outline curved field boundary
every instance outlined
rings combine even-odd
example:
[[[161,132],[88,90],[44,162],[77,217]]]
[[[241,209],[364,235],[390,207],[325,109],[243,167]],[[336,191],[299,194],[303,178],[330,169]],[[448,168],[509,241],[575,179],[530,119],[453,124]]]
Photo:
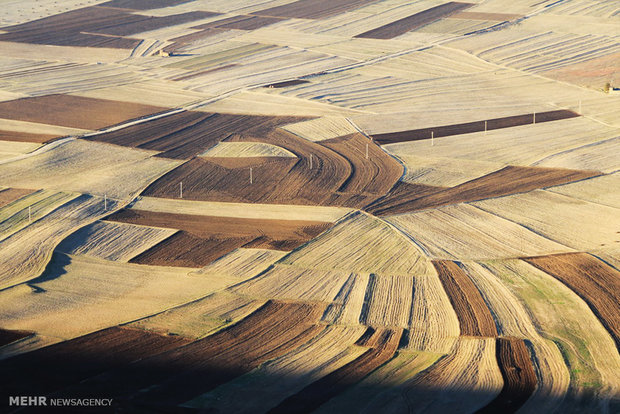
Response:
[[[150,333],[141,330],[113,327],[96,332],[1,361],[0,366],[3,374],[0,378],[0,393],[6,402],[9,395],[45,395],[71,385],[110,369],[118,368],[140,359],[187,344],[188,340],[178,336],[167,336]]]
[[[403,330],[398,328],[374,330],[370,327],[366,334],[356,343],[361,346],[367,346],[371,348],[355,360],[334,371],[281,402],[279,405],[270,410],[268,414],[303,413],[310,413],[327,401],[342,392],[347,388],[357,383],[373,371],[391,359],[394,355],[398,346]]]
[[[569,253],[522,259],[561,281],[578,294],[591,308],[616,342],[616,347],[620,350],[620,272],[607,264],[586,253]]]
[[[458,124],[446,125],[413,130],[372,135],[373,139],[381,145],[412,141],[431,139],[431,134],[435,138],[479,132],[485,130],[485,121],[487,130],[506,128],[517,126],[573,118],[581,115],[569,110],[555,110],[544,112],[504,117]]]
[[[359,38],[384,39],[391,39],[398,36],[449,16],[474,5],[473,3],[451,2],[436,6],[415,14],[398,20],[388,24],[357,35],[354,37]]]
[[[477,412],[481,414],[502,413],[515,413],[535,391],[537,384],[537,377],[530,356],[529,351],[523,339],[513,338],[498,338],[496,345],[496,354],[498,362],[504,381],[504,385],[499,395],[488,405]]]
[[[419,194],[414,191],[405,192],[395,187],[393,194],[366,209],[370,212],[379,216],[404,213],[419,210],[447,205],[481,200],[515,194],[581,180],[601,175],[599,172],[556,168],[508,166],[497,171],[447,189],[423,186],[409,187],[413,189],[420,188]]]
[[[492,315],[489,309],[477,288],[461,267],[457,263],[450,261],[432,261],[434,266],[453,306],[459,320],[461,335],[468,336],[494,337],[498,336],[496,325]]]

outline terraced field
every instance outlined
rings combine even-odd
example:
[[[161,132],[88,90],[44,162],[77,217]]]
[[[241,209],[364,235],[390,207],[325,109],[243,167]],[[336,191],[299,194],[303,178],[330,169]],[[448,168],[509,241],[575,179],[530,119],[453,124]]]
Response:
[[[0,412],[187,413],[430,413],[611,414],[620,412],[620,181],[619,9],[615,1],[279,0],[41,0],[31,2],[9,0],[0,10]],[[23,407],[16,396],[46,398],[48,407]]]

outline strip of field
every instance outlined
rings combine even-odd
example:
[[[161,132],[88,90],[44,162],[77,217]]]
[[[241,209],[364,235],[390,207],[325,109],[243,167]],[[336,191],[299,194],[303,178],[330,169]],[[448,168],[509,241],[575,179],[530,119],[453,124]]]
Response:
[[[423,140],[448,136],[466,134],[476,132],[485,131],[485,125],[487,130],[492,130],[512,127],[554,121],[581,116],[573,111],[565,110],[556,110],[532,114],[518,115],[479,121],[458,124],[439,126],[407,131],[378,134],[372,134],[373,138],[378,144],[383,145],[411,141]]]
[[[78,230],[59,244],[56,251],[74,255],[86,255],[104,259],[125,262],[173,235],[177,230],[134,225],[130,224],[98,221]]]
[[[131,10],[142,10],[157,9],[166,7],[170,7],[178,5],[185,3],[191,2],[193,0],[113,0],[98,4],[98,6],[103,7],[119,8],[123,8]]]
[[[351,209],[335,207],[294,205],[260,204],[255,204],[208,202],[179,199],[169,199],[149,197],[141,197],[132,205],[132,209],[164,213],[172,213],[192,215],[200,215],[224,217],[233,217],[253,219],[292,220],[299,220],[329,222],[334,222],[351,212]]]
[[[464,271],[457,263],[450,261],[433,261],[434,266],[453,306],[459,319],[461,335],[468,336],[495,337],[498,335],[494,319],[479,291]]]
[[[125,36],[154,30],[208,18],[218,14],[202,11],[193,11],[179,14],[164,16],[144,16],[133,14],[129,16],[139,16],[143,18],[135,21],[122,22],[115,22],[114,24],[103,27],[89,29],[88,32],[113,36]]]
[[[283,250],[291,250],[313,238],[331,225],[329,223],[310,221],[277,220],[178,214],[126,209],[109,216],[107,220],[153,227],[161,227],[182,230],[134,258],[130,261],[137,263],[180,266],[201,267],[239,247],[268,248]]]
[[[317,118],[283,126],[281,128],[311,141],[319,141],[349,135],[358,132],[348,120],[344,117],[326,116],[325,117]]]
[[[403,197],[401,202],[392,201],[389,206],[383,207],[372,206],[372,211],[379,215],[386,215],[402,213],[450,204],[455,204],[499,197],[519,193],[524,193],[536,189],[559,185],[592,177],[601,174],[595,171],[587,171],[534,167],[508,166],[497,171],[456,186],[411,199]]]
[[[504,164],[497,162],[493,162],[469,160],[465,160],[457,158],[435,157],[399,154],[397,157],[405,166],[406,172],[402,179],[405,183],[441,187],[453,187],[497,171],[504,167]]]
[[[34,335],[34,332],[21,330],[12,330],[4,329],[0,328],[0,347],[4,346],[11,343]]]
[[[377,0],[299,0],[291,3],[262,10],[251,13],[262,16],[267,16],[286,17],[306,19],[322,19],[351,10],[376,1]]]
[[[348,387],[358,382],[373,371],[391,359],[396,351],[402,334],[402,329],[380,329],[376,331],[369,327],[372,333],[368,338],[362,337],[357,343],[361,346],[367,346],[371,348],[358,358],[306,387],[297,393],[289,397],[268,412],[272,414],[297,412],[295,413],[310,413],[322,404],[343,391]]]
[[[523,17],[523,15],[516,14],[502,13],[473,12],[464,11],[452,15],[450,18],[461,19],[467,19],[489,21],[509,21],[517,19]]]
[[[295,86],[307,83],[309,83],[309,81],[301,79],[296,79],[292,80],[274,83],[265,86],[265,87],[270,88],[284,88],[292,86]]]
[[[58,136],[56,135],[47,135],[32,133],[22,132],[8,131],[4,131],[0,130],[0,141],[28,142],[40,143],[44,143],[52,140]]]
[[[618,317],[620,313],[620,272],[605,263],[586,253],[567,254],[529,258],[524,260],[563,282],[578,294],[590,307],[610,333],[616,342],[616,346],[620,349],[620,321]]]
[[[620,173],[615,173],[560,186],[549,189],[552,192],[569,196],[578,199],[617,208],[620,208],[620,193],[608,190],[615,188],[620,188]]]
[[[397,326],[405,328],[409,327],[412,304],[414,293],[414,277],[410,275],[392,276],[371,274],[369,280],[365,295],[364,300],[359,319],[360,323],[369,326]]]
[[[477,412],[481,413],[515,413],[535,391],[537,384],[536,374],[530,358],[529,352],[524,340],[515,338],[498,338],[496,345],[496,353],[498,362],[504,381],[504,385],[500,394],[488,405]]]
[[[1,208],[21,198],[33,193],[35,191],[30,189],[10,188],[0,189],[0,208]]]
[[[474,259],[486,259],[530,256],[573,251],[571,248],[548,239],[525,227],[487,212],[469,204],[458,204],[412,213],[397,215],[390,217],[386,220],[408,235],[432,258],[453,260]]]
[[[369,281],[369,275],[364,273],[359,274],[353,273],[342,286],[339,292],[328,306],[323,316],[322,321],[329,323],[351,325],[358,324],[364,303],[367,288]]]
[[[50,95],[0,102],[0,118],[6,118],[14,120],[25,121],[85,129],[98,129],[124,121],[163,111],[166,108],[117,101],[91,98],[60,94]]]
[[[262,143],[242,142],[228,142],[224,141],[217,144],[201,154],[199,155],[202,157],[281,157],[296,157],[293,153],[280,147],[274,145]]]
[[[159,151],[163,152],[158,156],[170,158],[186,159],[203,152],[233,134],[243,134],[261,136],[277,126],[301,120],[300,118],[290,117],[267,117],[243,115],[219,114],[186,111],[137,125],[104,134],[93,136],[88,139],[106,142],[118,145],[128,146]]]
[[[0,362],[4,374],[0,379],[0,392],[5,399],[12,395],[24,395],[32,393],[39,395],[46,395],[105,371],[125,366],[136,360],[184,345],[189,341],[180,337],[164,336],[150,333],[140,330],[114,327],[96,332],[8,359]]]
[[[224,412],[246,413],[250,414],[259,411],[266,412],[289,396],[294,394],[318,379],[342,367],[361,355],[367,350],[353,345],[366,329],[362,326],[332,326],[326,328],[314,338],[307,343],[290,353],[267,363],[255,370],[215,389],[211,392],[197,398],[183,405],[203,409],[209,409]]]
[[[446,17],[472,6],[472,3],[451,2],[442,4],[382,26],[354,36],[360,38],[385,39],[391,39]]]
[[[276,250],[252,248],[239,248],[229,253],[194,273],[195,275],[208,274],[221,274],[239,277],[243,279],[249,279],[263,272],[287,254],[285,252]]]
[[[117,396],[132,396],[148,405],[157,406],[177,404],[188,401],[257,367],[267,361],[285,354],[310,340],[320,333],[324,328],[315,324],[324,310],[324,306],[315,304],[295,303],[288,303],[269,301],[245,319],[230,327],[178,349],[139,361],[124,369],[113,371],[81,384],[83,393]],[[148,392],[137,392],[148,387]]]
[[[415,200],[423,198],[428,195],[441,192],[445,188],[420,184],[413,184],[402,181],[398,181],[388,193],[385,197],[380,198],[366,207],[365,210],[374,215],[379,216],[390,214],[397,214],[403,209],[408,210],[407,203],[411,200]]]
[[[286,19],[266,16],[257,16],[239,15],[196,26],[192,27],[194,29],[206,29],[210,28],[225,29],[248,30],[253,30],[283,21]]]

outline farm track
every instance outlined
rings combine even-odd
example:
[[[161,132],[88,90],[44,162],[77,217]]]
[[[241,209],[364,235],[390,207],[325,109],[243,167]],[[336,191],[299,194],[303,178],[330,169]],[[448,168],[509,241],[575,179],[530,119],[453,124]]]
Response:
[[[391,39],[398,36],[449,16],[474,5],[473,3],[452,2],[442,4],[412,15],[368,31],[354,36],[357,38],[383,39]]]
[[[334,371],[291,396],[269,411],[269,414],[300,413],[310,413],[327,401],[361,380],[373,371],[391,359],[396,352],[403,330],[398,328],[394,329],[387,328],[377,329],[370,328],[358,342],[357,345],[369,347],[370,349],[350,363]]]
[[[498,333],[493,317],[478,289],[464,271],[457,263],[450,261],[432,261],[434,266],[453,306],[459,320],[461,335],[468,336],[493,337],[497,337]]]
[[[589,254],[585,253],[570,253],[528,258],[522,259],[564,283],[576,293],[587,303],[616,342],[616,347],[620,350],[620,272]]]
[[[476,412],[480,414],[507,413],[514,413],[522,406],[535,391],[537,384],[537,377],[530,356],[528,348],[523,339],[513,338],[498,338],[496,345],[496,353],[498,362],[504,381],[504,385],[499,395],[488,405]]]
[[[148,105],[59,94],[58,94],[0,102],[0,118],[10,119],[71,127],[89,129],[98,129],[125,121],[164,111],[165,108]]]
[[[291,250],[308,241],[329,227],[329,223],[313,221],[257,219],[205,216],[155,212],[127,209],[115,213],[106,220],[147,226],[171,228],[182,230],[173,235],[130,260],[133,263],[188,267],[202,267],[237,248],[241,247],[264,248],[283,250]]]
[[[508,166],[499,170],[456,186],[448,188],[434,187],[410,184],[406,186],[400,184],[384,199],[368,207],[367,211],[379,216],[392,215],[448,205],[481,200],[526,192],[537,189],[569,183],[600,175],[601,173],[593,171],[538,167]],[[421,194],[416,192],[419,187]],[[406,192],[405,189],[412,189]]]
[[[108,370],[118,368],[140,359],[186,344],[190,341],[184,338],[159,335],[140,330],[112,327],[15,357],[0,361],[3,374],[0,379],[0,394],[6,399],[10,395],[46,395]]]
[[[432,127],[406,131],[377,134],[372,135],[374,140],[381,145],[412,141],[431,139],[431,135],[435,138],[485,131],[485,121],[487,130],[499,129],[531,124],[535,123],[548,122],[581,116],[573,111],[565,110],[554,110],[540,113],[519,115],[505,117],[457,124]]]
[[[15,188],[8,188],[0,191],[0,208],[1,208],[19,199],[35,192],[35,190]]]

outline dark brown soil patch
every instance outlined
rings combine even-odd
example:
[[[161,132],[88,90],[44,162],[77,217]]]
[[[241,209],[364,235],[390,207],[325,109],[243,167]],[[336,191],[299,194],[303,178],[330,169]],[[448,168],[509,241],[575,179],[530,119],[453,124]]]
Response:
[[[14,188],[7,188],[9,189],[0,190],[0,208],[11,203],[12,202],[25,196],[31,194],[37,190]]]
[[[297,18],[316,19],[320,19],[329,17],[338,14],[376,2],[378,0],[301,0],[287,4],[251,13],[256,15]]]

